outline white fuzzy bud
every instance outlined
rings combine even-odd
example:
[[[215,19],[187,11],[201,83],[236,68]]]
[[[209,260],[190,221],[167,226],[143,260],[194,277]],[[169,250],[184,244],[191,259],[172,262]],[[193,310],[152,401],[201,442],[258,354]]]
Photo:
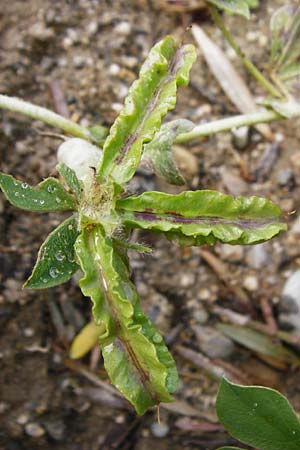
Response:
[[[94,174],[93,168],[97,169],[99,165],[102,155],[102,150],[98,147],[90,143],[85,140],[78,138],[71,138],[64,142],[60,145],[57,152],[57,156],[58,162],[62,162],[75,171],[77,178],[84,182],[88,180],[93,178]]]

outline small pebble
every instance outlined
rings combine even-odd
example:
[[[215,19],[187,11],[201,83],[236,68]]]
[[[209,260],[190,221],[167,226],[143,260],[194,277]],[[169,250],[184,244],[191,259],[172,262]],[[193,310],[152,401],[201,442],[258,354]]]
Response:
[[[115,33],[122,35],[129,35],[131,32],[131,25],[129,22],[123,21],[117,24],[114,29]]]
[[[26,434],[30,436],[35,438],[42,437],[45,433],[45,431],[43,427],[36,423],[30,422],[31,423],[26,424],[25,429]]]
[[[123,106],[123,104],[115,102],[113,102],[111,106],[114,111],[118,113],[122,110]]]
[[[248,276],[244,279],[244,283],[243,284],[244,288],[251,292],[253,292],[257,290],[259,286],[258,279],[254,276],[250,275],[252,276]]]
[[[109,74],[113,76],[115,76],[119,74],[120,70],[120,66],[117,64],[111,64],[108,69]]]
[[[294,175],[292,170],[290,169],[284,169],[279,172],[277,176],[277,181],[280,187],[281,186],[293,185],[294,181]]]
[[[79,55],[75,55],[73,59],[73,64],[76,69],[80,69],[84,67],[85,65],[86,60],[85,57]]]
[[[27,327],[29,328],[25,328],[23,331],[24,338],[25,337],[30,337],[34,336],[34,329]]]
[[[24,413],[20,414],[16,420],[16,422],[20,425],[24,425],[28,422],[30,417],[29,416],[27,413]]]
[[[96,34],[96,33],[98,29],[98,24],[96,20],[92,21],[88,24],[87,29],[87,33],[91,36],[95,34]]]
[[[244,126],[242,127],[236,128],[232,130],[232,138],[234,147],[239,150],[242,150],[246,148],[249,142],[249,128],[248,126]]]
[[[9,404],[5,402],[0,402],[0,414],[2,414],[6,412],[9,408]]]
[[[300,270],[297,270],[290,275],[283,288],[281,301],[279,307],[281,314],[279,314],[279,320],[281,324],[288,325],[296,330],[300,333],[300,299],[299,295],[300,289]]]
[[[58,441],[62,441],[64,438],[64,436],[66,429],[65,425],[64,425],[63,421],[59,420],[54,420],[52,421],[48,421],[44,423],[44,425],[48,434],[53,440]]]
[[[135,68],[138,64],[138,62],[139,62],[137,58],[133,56],[125,55],[120,58],[120,60],[123,66],[127,67],[127,68],[131,69]]]
[[[193,314],[193,319],[195,319],[196,320],[198,324],[202,325],[206,324],[209,318],[209,316],[206,310],[202,309],[198,309],[200,310],[196,310]]]
[[[192,286],[195,282],[195,274],[191,273],[185,273],[187,274],[182,274],[180,280],[180,285],[183,287],[187,287]]]
[[[262,244],[256,245],[248,249],[247,250],[246,261],[248,265],[252,268],[257,270],[262,268],[268,264],[270,258],[268,253],[267,250],[269,248],[268,243],[264,243]]]
[[[226,359],[230,358],[235,350],[235,344],[227,337],[223,333],[216,329],[208,326],[203,327],[196,325],[192,327],[196,335],[200,350],[204,353],[211,358],[221,358]]]
[[[158,438],[163,438],[167,436],[170,430],[168,425],[163,423],[159,423],[155,422],[156,423],[151,424],[150,428],[153,435],[154,436]]]
[[[211,296],[211,292],[207,288],[203,288],[199,290],[198,295],[199,299],[202,300],[209,300]]]
[[[243,259],[244,251],[243,247],[239,245],[235,245],[223,244],[217,248],[217,250],[223,260],[229,262],[239,262]]]

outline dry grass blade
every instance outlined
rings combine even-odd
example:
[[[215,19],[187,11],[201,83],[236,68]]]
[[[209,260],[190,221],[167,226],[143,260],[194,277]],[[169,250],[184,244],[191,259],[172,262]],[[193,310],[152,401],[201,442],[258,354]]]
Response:
[[[154,0],[154,4],[157,9],[161,9],[166,10],[169,12],[180,13],[187,13],[201,10],[207,8],[205,1],[197,0]]]
[[[202,28],[194,24],[192,28],[193,35],[210,69],[227,96],[240,112],[244,114],[260,111],[250,91],[245,83],[222,50],[208,37]],[[273,141],[274,137],[268,125],[262,124],[255,126],[261,134],[267,139]]]
[[[184,346],[176,346],[176,352],[181,356],[189,361],[194,365],[202,369],[213,379],[219,381],[223,378],[224,375],[232,380],[237,383],[248,384],[248,379],[242,372],[230,365],[223,361],[222,362],[222,367],[220,364],[220,360],[218,360],[218,364],[215,360],[212,360],[201,353],[193,350]],[[226,366],[226,368],[223,367]]]

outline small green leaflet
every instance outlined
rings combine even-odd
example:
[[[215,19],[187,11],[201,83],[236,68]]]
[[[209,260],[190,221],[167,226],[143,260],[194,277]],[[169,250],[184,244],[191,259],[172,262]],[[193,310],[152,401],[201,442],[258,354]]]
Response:
[[[205,243],[213,244],[217,241],[234,244],[253,244],[270,239],[282,231],[286,230],[286,224],[281,221],[281,212],[280,208],[267,199],[256,197],[232,197],[215,191],[204,190],[200,191],[186,191],[176,195],[157,192],[147,192],[139,196],[118,200],[116,206],[123,224],[133,227],[156,230],[166,233],[169,237],[177,240],[184,245],[201,245]]]
[[[133,405],[139,414],[143,414],[149,407],[172,400],[171,393],[175,391],[177,386],[177,373],[175,363],[163,341],[162,337],[141,310],[139,297],[134,285],[130,282],[127,266],[114,247],[113,240],[105,234],[101,226],[96,226],[89,230],[85,229],[78,238],[75,247],[77,255],[85,276],[80,281],[80,286],[84,295],[90,297],[94,303],[93,312],[95,323],[104,327],[99,339],[106,370],[112,382]]]
[[[269,388],[253,386],[241,386],[234,384],[227,380],[223,379],[218,393],[216,406],[219,419],[227,431],[234,437],[244,443],[263,450],[299,450],[300,446],[300,424],[298,419],[287,399],[278,392]]]
[[[97,144],[102,147],[104,143],[109,131],[108,128],[105,127],[100,125],[97,125],[90,128],[89,131],[92,137]]]
[[[80,200],[82,195],[82,188],[83,190],[82,184],[78,179],[74,170],[69,167],[65,164],[61,163],[56,166],[57,170],[64,180],[69,188],[74,194],[76,196],[77,200]]]
[[[291,5],[286,5],[277,10],[273,15],[271,19],[272,44],[271,57],[272,68],[279,72],[286,70],[290,66],[294,64],[299,59],[300,55],[299,43],[300,35],[300,7],[295,8]]]
[[[37,261],[31,275],[24,285],[24,287],[32,289],[38,289],[49,288],[64,283],[69,280],[79,267],[75,261],[74,244],[79,233],[78,228],[78,219],[75,214],[73,215],[58,226],[48,237],[42,245],[39,251]]]
[[[175,185],[182,185],[186,183],[183,177],[180,173],[174,160],[172,152],[172,144],[178,135],[184,133],[191,131],[195,126],[191,121],[183,119],[178,119],[163,125],[155,135],[151,142],[145,145],[144,144],[143,157],[144,160],[149,160],[153,167],[155,173],[160,177],[164,179],[169,183]]]
[[[290,118],[294,117],[300,98],[300,49],[299,45],[300,37],[300,7],[294,7],[291,5],[286,5],[277,10],[272,17],[271,22],[272,41],[271,58],[271,67],[274,78],[276,78],[286,93],[286,99],[282,101],[275,99],[268,99],[267,102],[273,109],[286,118]]]
[[[249,0],[207,0],[207,2],[212,4],[218,7],[219,8],[231,13],[236,14],[243,16],[248,19],[250,18],[249,4]]]
[[[66,192],[62,185],[54,178],[48,178],[46,179],[35,187],[31,187],[25,182],[19,181],[12,176],[4,173],[0,173],[0,187],[8,200],[15,206],[25,210],[45,212],[52,211],[77,210],[77,206],[74,198]]]
[[[155,133],[159,130],[162,119],[168,111],[175,107],[177,86],[187,85],[189,80],[189,71],[196,58],[195,46],[189,45],[178,46],[177,42],[170,36],[168,36],[153,47],[141,69],[139,79],[134,82],[125,101],[123,109],[110,130],[110,134],[104,144],[102,161],[98,173],[98,179],[100,183],[108,176],[113,177],[117,183],[124,184],[132,178],[140,162],[143,144],[151,141]]]

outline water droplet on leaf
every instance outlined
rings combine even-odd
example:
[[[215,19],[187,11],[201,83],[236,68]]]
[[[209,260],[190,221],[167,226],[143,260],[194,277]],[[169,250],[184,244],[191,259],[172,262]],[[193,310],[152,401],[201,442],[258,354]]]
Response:
[[[55,187],[51,185],[49,185],[47,189],[49,193],[54,193],[56,191],[56,187]]]
[[[62,253],[63,252],[59,250],[59,251],[56,252],[55,257],[58,261],[63,261],[65,257],[66,256]]]
[[[152,339],[155,344],[157,344],[161,343],[163,339],[162,340],[162,336],[158,333],[155,333]]]
[[[25,182],[24,181],[21,185],[22,189],[27,189],[28,188],[28,184]]]
[[[55,199],[57,203],[61,203],[61,199],[59,197],[55,197],[57,198]]]
[[[49,274],[51,277],[52,278],[57,278],[57,277],[59,274],[58,270],[56,269],[58,268],[53,267],[51,269],[50,267]]]

